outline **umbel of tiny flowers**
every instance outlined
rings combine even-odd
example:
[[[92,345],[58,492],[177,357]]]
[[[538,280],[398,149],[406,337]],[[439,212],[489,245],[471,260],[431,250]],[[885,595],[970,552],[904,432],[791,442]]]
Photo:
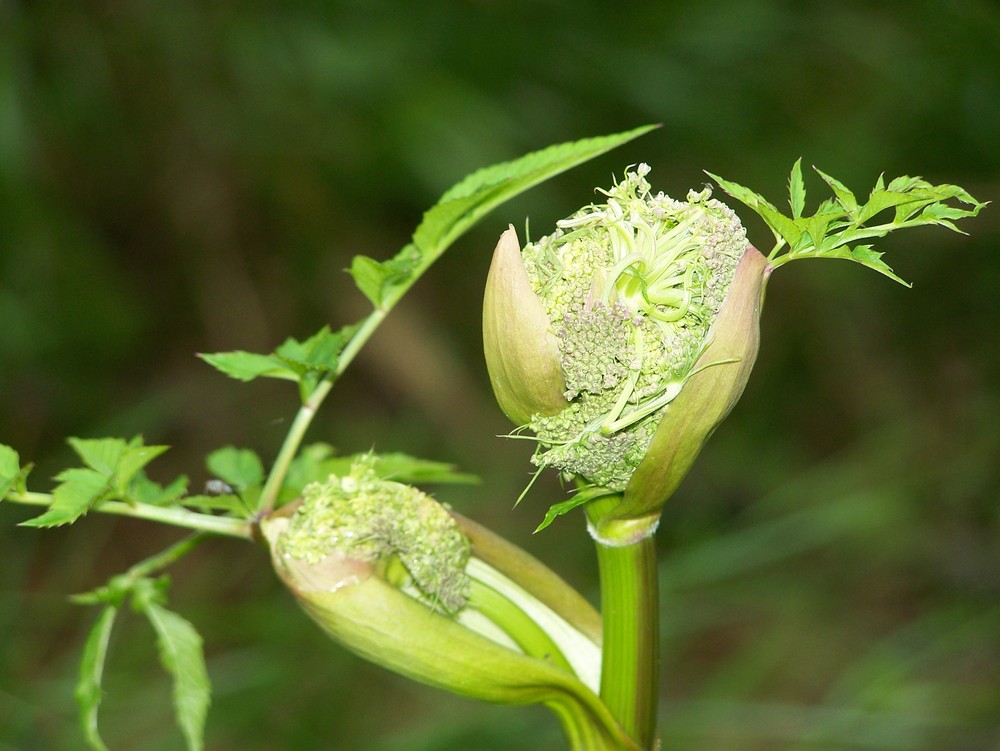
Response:
[[[484,346],[491,382],[501,408],[519,427],[533,431],[538,447],[532,461],[541,468],[551,467],[586,484],[579,497],[587,500],[601,494],[622,494],[622,500],[604,518],[623,520],[653,520],[686,473],[707,438],[740,398],[757,353],[763,288],[770,269],[765,258],[749,244],[737,215],[711,195],[711,188],[689,192],[684,202],[650,190],[647,165],[641,163],[608,191],[604,203],[588,206],[557,224],[557,231],[520,249],[513,227],[502,235],[493,256],[484,299]]]

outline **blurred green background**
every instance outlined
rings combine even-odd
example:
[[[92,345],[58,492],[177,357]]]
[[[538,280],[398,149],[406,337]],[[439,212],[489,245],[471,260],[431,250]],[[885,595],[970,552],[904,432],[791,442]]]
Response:
[[[800,155],[864,194],[881,171],[961,184],[982,200],[1000,199],[1000,5],[990,0],[799,3],[776,0],[721,0],[712,3],[480,2],[61,2],[0,0],[0,439],[34,462],[36,490],[70,461],[65,436],[135,435],[174,446],[151,470],[161,482],[183,472],[204,483],[203,455],[228,442],[273,456],[297,404],[295,390],[282,383],[237,384],[196,360],[194,353],[238,348],[268,351],[286,337],[352,321],[366,310],[344,269],[357,252],[383,259],[396,251],[441,192],[473,169],[553,143],[662,121],[664,128],[555,180],[501,208],[459,242],[398,309],[332,395],[309,435],[348,452],[374,447],[454,462],[485,479],[481,487],[446,489],[437,495],[529,548],[587,593],[595,593],[595,566],[579,516],[562,520],[537,538],[529,534],[561,489],[547,477],[515,511],[510,507],[529,475],[526,444],[495,438],[509,429],[491,398],[479,348],[479,306],[491,249],[508,221],[541,235],[632,162],[648,161],[653,185],[677,196],[704,183],[706,168],[781,200],[789,166]],[[966,225],[970,238],[931,228],[889,238],[881,247],[911,291],[851,264],[792,264],[769,284],[761,358],[743,400],[714,438],[664,515],[661,531],[664,628],[661,725],[665,750],[723,751],[861,749],[987,751],[1000,749],[1000,303],[1000,209],[994,205]],[[353,658],[321,636],[278,585],[259,549],[219,539],[173,569],[172,605],[203,632],[215,694],[207,731],[208,749],[553,750],[564,747],[547,712],[483,706],[414,685]],[[70,528],[39,532],[15,526],[35,510],[4,503],[0,518],[0,751],[82,749],[73,696],[76,662],[95,612],[69,604],[65,595],[92,587],[179,537],[177,530],[93,515]],[[112,751],[181,749],[148,626],[131,616],[113,638],[102,723]],[[766,246],[769,234],[743,211],[752,239]]]

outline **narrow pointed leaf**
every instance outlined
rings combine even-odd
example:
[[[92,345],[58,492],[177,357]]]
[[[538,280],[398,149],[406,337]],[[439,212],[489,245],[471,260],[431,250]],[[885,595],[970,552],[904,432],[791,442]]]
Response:
[[[419,270],[425,269],[457,238],[493,208],[537,184],[649,132],[657,126],[647,125],[626,132],[555,145],[526,155],[515,160],[494,165],[474,172],[445,192],[438,204],[426,212],[413,237],[413,243],[421,254]]]
[[[48,527],[59,526],[73,522],[88,511],[109,489],[110,478],[96,470],[83,468],[76,468],[63,471],[56,477],[62,483],[53,490],[53,500],[47,511],[39,516],[21,523],[21,526],[36,527]]]
[[[110,605],[102,610],[101,614],[88,635],[81,660],[75,696],[80,709],[80,718],[84,735],[88,745],[95,751],[108,751],[98,731],[98,713],[102,698],[102,681],[110,637],[118,610],[116,606]]]
[[[139,472],[151,461],[169,449],[167,445],[139,445],[126,448],[121,457],[116,472],[116,487],[121,495],[125,495],[129,485]]]
[[[157,643],[161,662],[173,679],[173,698],[177,721],[183,733],[188,751],[201,751],[204,747],[204,727],[210,700],[211,687],[205,664],[201,638],[193,626],[181,616],[152,601],[146,601],[142,609],[157,634]]]
[[[804,209],[806,192],[802,175],[801,164],[801,157],[795,161],[789,179],[789,201],[792,212],[792,217],[796,219],[800,218]]]
[[[300,380],[298,374],[286,364],[271,355],[267,355],[236,350],[236,351],[197,355],[203,360],[228,376],[244,382],[248,382],[260,377],[268,377],[296,381]]]
[[[852,192],[842,183],[831,176],[814,167],[814,169],[832,189],[838,201],[844,209],[846,211],[853,216],[858,208],[857,200]]]

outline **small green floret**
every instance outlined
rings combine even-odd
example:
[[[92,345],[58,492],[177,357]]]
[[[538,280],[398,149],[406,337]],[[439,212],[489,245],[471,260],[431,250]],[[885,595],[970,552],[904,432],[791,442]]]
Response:
[[[470,553],[470,544],[454,520],[440,503],[415,488],[380,478],[375,474],[371,460],[355,463],[347,476],[331,475],[327,481],[306,486],[303,491],[303,503],[292,517],[282,540],[282,554],[314,564],[333,553],[372,563],[401,563],[414,587],[434,606],[452,614],[465,606],[468,581],[465,569]]]
[[[737,264],[748,246],[744,228],[731,209],[711,197],[711,188],[689,193],[685,202],[650,192],[647,165],[640,165],[607,192],[606,203],[588,206],[560,223],[556,232],[524,247],[521,260],[559,340],[560,361],[566,381],[568,407],[555,415],[534,415],[528,425],[537,437],[540,447],[533,460],[538,466],[551,466],[617,492],[623,489],[645,454],[665,407],[677,394],[704,349],[709,330],[727,294]]]

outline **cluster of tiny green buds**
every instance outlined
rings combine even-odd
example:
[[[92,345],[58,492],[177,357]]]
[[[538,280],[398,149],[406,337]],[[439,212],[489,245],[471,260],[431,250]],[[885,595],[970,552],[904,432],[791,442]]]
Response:
[[[712,197],[711,187],[689,192],[684,202],[650,190],[648,165],[640,164],[604,194],[606,201],[586,207],[557,224],[557,230],[511,255],[512,229],[500,240],[487,285],[484,330],[487,363],[498,399],[508,416],[534,433],[539,446],[532,461],[539,467],[551,467],[612,492],[625,492],[637,468],[648,459],[650,445],[667,408],[699,370],[739,358],[725,357],[713,364],[702,359],[715,334],[710,334],[733,285],[738,265],[751,248],[742,225],[732,209]],[[534,377],[535,389],[519,389],[509,373],[515,368],[530,375],[557,369],[560,379]],[[511,407],[510,393],[517,393],[521,400]],[[500,313],[507,318],[500,326],[496,321]],[[514,275],[523,275],[524,281],[511,282]],[[552,391],[560,386],[559,401]],[[531,319],[518,316],[528,310]]]
[[[346,476],[332,476],[325,482],[312,484],[304,488],[302,502],[291,518],[281,541],[280,554],[314,565],[331,555],[374,566],[385,576],[405,588],[410,587],[433,607],[452,614],[465,606],[468,581],[465,570],[470,554],[469,542],[447,510],[435,500],[413,487],[380,478],[375,474],[372,461],[359,461]]]
[[[359,656],[412,679],[470,697],[507,704],[545,703],[555,711],[570,737],[590,739],[587,748],[635,749],[595,693],[599,678],[600,651],[591,634],[599,630],[599,615],[561,579],[517,548],[453,513],[415,488],[378,477],[373,461],[360,461],[347,474],[305,487],[301,498],[262,518],[259,531],[269,546],[275,571],[309,616],[334,640]],[[482,558],[505,560],[505,574]]]

